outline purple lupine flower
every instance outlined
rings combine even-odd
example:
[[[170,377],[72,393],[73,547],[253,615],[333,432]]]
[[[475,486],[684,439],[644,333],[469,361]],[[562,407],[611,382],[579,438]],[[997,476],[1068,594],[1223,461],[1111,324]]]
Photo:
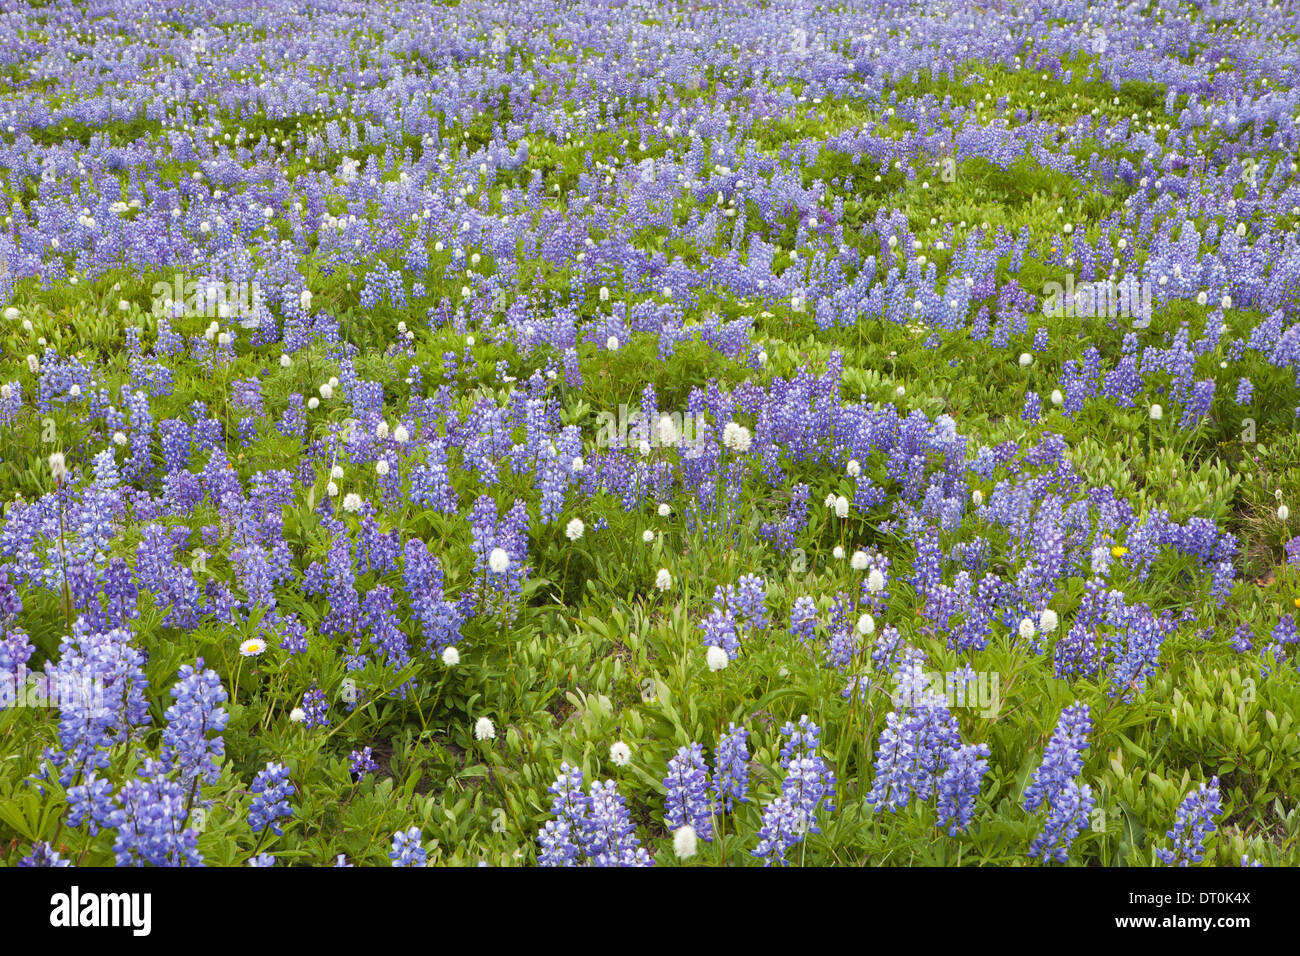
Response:
[[[1052,797],[1048,816],[1043,829],[1030,846],[1028,855],[1047,861],[1049,857],[1063,863],[1068,859],[1068,847],[1087,824],[1094,802],[1090,787],[1072,779]]]
[[[785,864],[787,851],[802,840],[806,831],[808,821],[804,812],[785,796],[775,798],[763,811],[762,824],[758,834],[759,842],[752,855],[763,859],[766,867],[774,863]]]
[[[735,660],[738,656],[740,647],[737,624],[732,612],[715,606],[699,625],[704,632],[703,641],[705,647],[718,647],[725,651],[730,660]]]
[[[1023,808],[1032,813],[1045,803],[1050,807],[1043,831],[1031,843],[1029,854],[1045,861],[1051,858],[1065,862],[1070,844],[1087,823],[1094,801],[1089,785],[1079,784],[1076,779],[1083,766],[1083,751],[1087,749],[1087,735],[1093,728],[1088,705],[1078,702],[1064,709],[1045,751],[1043,761],[1036,770],[1022,801]]]
[[[693,743],[689,746],[682,746],[668,763],[667,774],[663,782],[666,789],[665,804],[665,823],[670,830],[675,831],[685,825],[692,825],[698,837],[706,841],[712,841],[712,821],[713,805],[708,792],[708,774],[701,745]]]
[[[582,840],[587,828],[591,800],[582,790],[583,776],[581,770],[564,762],[556,779],[547,791],[554,795],[551,812],[555,819],[546,822],[538,838],[542,849],[538,862],[541,867],[576,866],[583,853]]]
[[[17,866],[21,868],[40,867],[71,867],[71,862],[64,858],[45,841],[39,841],[33,844],[30,853],[19,861]]]
[[[66,785],[80,772],[108,767],[108,748],[126,738],[131,728],[144,725],[149,721],[148,706],[144,693],[148,683],[143,671],[145,656],[132,642],[131,634],[121,628],[93,634],[81,618],[74,622],[73,633],[61,642],[59,663],[47,670],[51,678],[60,685],[59,738],[62,750],[46,750],[46,757],[59,771],[60,782]]]
[[[178,782],[188,787],[195,778],[205,783],[213,783],[221,772],[215,761],[224,754],[224,742],[221,736],[230,717],[222,706],[228,695],[218,674],[210,669],[197,670],[204,665],[200,657],[194,665],[183,665],[178,672],[178,681],[170,691],[175,701],[166,711],[167,726],[163,729],[160,762],[169,770],[176,769]]]
[[[268,827],[278,836],[283,832],[279,821],[294,815],[287,798],[295,793],[295,787],[289,780],[289,769],[283,765],[271,762],[257,775],[251,788],[254,796],[249,808],[249,822],[255,834]]]
[[[1233,650],[1239,653],[1249,652],[1253,647],[1252,634],[1253,636],[1253,630],[1249,624],[1241,624],[1234,632],[1233,636],[1230,641],[1230,645]]]
[[[727,733],[719,740],[716,755],[716,766],[712,788],[714,799],[730,813],[733,807],[733,801],[743,803],[748,802],[746,795],[749,781],[749,754],[747,746],[748,730],[731,723]]]
[[[359,750],[354,750],[349,754],[350,774],[354,782],[359,782],[367,776],[375,772],[378,768],[378,764],[374,761],[371,747],[367,746]]]
[[[204,862],[196,847],[198,834],[196,830],[185,826],[188,818],[187,793],[178,783],[166,776],[162,767],[151,760],[147,760],[138,777],[127,781],[116,796],[120,806],[105,823],[106,827],[116,829],[117,837],[113,848],[118,866],[201,866]]]
[[[735,593],[735,606],[749,628],[759,630],[767,627],[769,622],[766,605],[766,585],[762,578],[751,574],[740,577],[737,583]]]
[[[98,777],[92,770],[80,784],[69,787],[67,793],[67,824],[75,829],[85,823],[90,836],[96,836],[101,828],[112,828],[116,805],[114,801],[114,789],[109,780]]]
[[[1214,776],[1208,786],[1204,783],[1185,797],[1177,811],[1173,828],[1167,831],[1167,837],[1173,841],[1173,849],[1156,848],[1155,855],[1167,865],[1182,867],[1203,861],[1205,850],[1205,839],[1216,830],[1215,819],[1222,811],[1218,777]]]
[[[587,827],[582,840],[583,850],[595,867],[652,866],[653,860],[641,845],[623,798],[618,792],[613,779],[602,782],[594,782],[591,787]]]
[[[302,708],[304,712],[303,725],[308,728],[329,726],[330,722],[327,716],[329,704],[322,690],[318,687],[313,685],[304,695],[302,701]]]
[[[927,800],[935,790],[952,751],[961,746],[956,721],[947,706],[945,698],[930,688],[930,680],[924,670],[924,656],[917,650],[908,648],[895,673],[896,691],[893,698],[896,709],[886,716],[886,726],[881,735],[875,763],[875,779],[866,799],[873,806],[895,812],[910,801],[913,795],[922,800]]]
[[[816,605],[812,597],[806,595],[798,598],[792,607],[791,614],[790,633],[805,641],[813,638],[818,622],[818,614]]]
[[[763,859],[768,867],[775,862],[784,864],[786,852],[810,833],[820,833],[816,815],[819,808],[834,812],[835,775],[818,753],[820,730],[806,715],[802,715],[798,725],[788,721],[781,733],[787,737],[780,750],[780,762],[786,773],[782,786],[782,794],[764,809],[758,847],[750,853]]]
[[[947,764],[938,784],[939,797],[937,807],[939,826],[952,821],[948,831],[950,836],[955,836],[969,825],[973,815],[975,801],[984,775],[988,767],[987,758],[991,755],[988,746],[982,743],[977,745],[964,745],[952,750],[947,759]]]
[[[1043,760],[1035,772],[1023,798],[1022,805],[1026,811],[1034,811],[1079,774],[1083,765],[1083,752],[1088,748],[1087,735],[1093,730],[1088,704],[1077,703],[1063,709],[1046,749]]]
[[[389,856],[394,867],[422,867],[427,865],[427,853],[422,844],[422,833],[420,828],[413,826],[405,831],[398,831],[394,833]]]

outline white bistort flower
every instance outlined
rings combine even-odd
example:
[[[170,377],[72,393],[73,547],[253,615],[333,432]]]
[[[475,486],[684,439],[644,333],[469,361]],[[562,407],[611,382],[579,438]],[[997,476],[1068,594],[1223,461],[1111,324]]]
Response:
[[[1040,616],[1039,624],[1040,628],[1043,633],[1050,633],[1055,630],[1059,622],[1058,616],[1055,611],[1049,608],[1044,610]]]
[[[658,572],[656,578],[656,588],[664,593],[672,587],[672,574],[665,568],[661,568]]]
[[[672,447],[676,442],[678,437],[676,427],[670,416],[662,416],[659,420],[657,428],[658,432],[659,443],[665,447]]]
[[[362,501],[361,496],[357,493],[353,492],[346,495],[343,501],[343,507],[346,512],[351,513],[356,513],[361,509]]]
[[[510,558],[507,552],[502,548],[496,547],[490,552],[488,562],[490,570],[494,573],[500,574],[505,572],[510,567]]]
[[[445,666],[452,667],[460,663],[460,656],[458,650],[455,646],[448,646],[442,651],[441,659]]]
[[[577,541],[583,537],[585,530],[585,524],[579,519],[574,517],[567,525],[565,531],[566,538],[571,541]]]
[[[481,717],[476,720],[473,732],[476,740],[483,741],[495,739],[496,731],[493,721],[487,717]]]
[[[618,741],[611,745],[609,753],[610,759],[615,765],[620,767],[625,766],[630,762],[631,756],[631,750],[628,744],[622,741]]]
[[[1032,639],[1036,632],[1034,625],[1031,619],[1026,617],[1019,624],[1018,632],[1021,638],[1025,640]]]
[[[853,553],[851,560],[851,567],[855,570],[865,570],[868,566],[869,560],[867,555],[864,551],[858,550]]]
[[[693,826],[686,824],[674,831],[674,852],[679,859],[688,859],[695,856],[697,851],[697,835]]]
[[[723,432],[723,443],[727,448],[739,453],[747,452],[751,444],[751,436],[748,429],[733,421],[727,423]]]
[[[869,574],[867,580],[867,588],[870,593],[877,593],[883,591],[885,584],[884,574],[877,568],[873,568]]]
[[[706,662],[710,671],[716,672],[726,668],[729,662],[726,652],[721,647],[715,646],[710,646],[706,652]]]

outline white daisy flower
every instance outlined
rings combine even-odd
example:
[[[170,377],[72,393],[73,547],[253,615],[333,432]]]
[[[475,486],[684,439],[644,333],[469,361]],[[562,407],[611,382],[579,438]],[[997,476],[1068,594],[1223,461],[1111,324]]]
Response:
[[[241,643],[239,650],[242,656],[247,657],[259,656],[266,650],[267,646],[266,642],[259,638],[250,638]]]

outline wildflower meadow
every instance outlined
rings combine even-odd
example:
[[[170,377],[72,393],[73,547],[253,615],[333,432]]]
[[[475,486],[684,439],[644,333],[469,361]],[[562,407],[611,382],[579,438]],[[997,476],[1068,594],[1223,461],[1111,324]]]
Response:
[[[1292,867],[1300,865],[1300,90],[1300,4],[1292,0],[869,0],[515,0],[4,0],[0,32],[0,867]]]

